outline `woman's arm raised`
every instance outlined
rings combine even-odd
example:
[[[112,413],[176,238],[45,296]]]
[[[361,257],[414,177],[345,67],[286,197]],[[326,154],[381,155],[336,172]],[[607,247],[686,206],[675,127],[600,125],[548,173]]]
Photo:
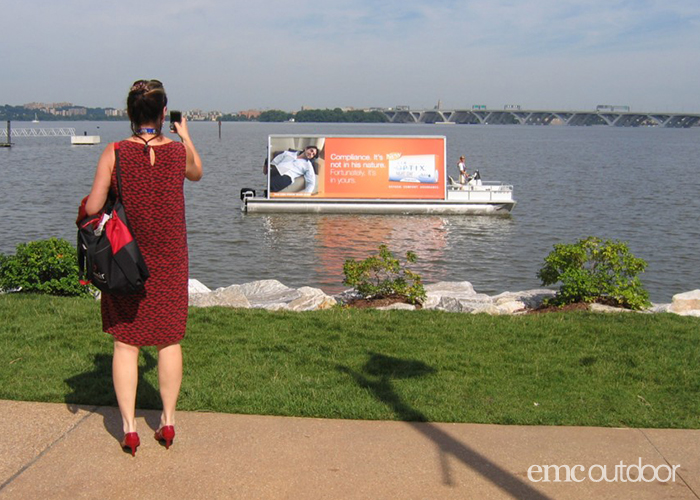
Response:
[[[183,116],[181,122],[175,122],[174,124],[176,131],[186,148],[187,155],[186,168],[186,173],[185,175],[188,180],[197,181],[201,179],[203,172],[201,159],[193,143],[189,134],[186,118]]]

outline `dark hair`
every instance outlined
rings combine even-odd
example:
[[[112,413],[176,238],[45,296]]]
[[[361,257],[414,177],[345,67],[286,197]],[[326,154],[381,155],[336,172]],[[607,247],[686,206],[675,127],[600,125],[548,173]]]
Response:
[[[313,158],[313,159],[317,159],[319,156],[319,149],[317,146],[313,145],[308,145],[310,146],[306,146],[304,150],[306,151],[307,149],[311,148],[315,149],[316,152]]]
[[[138,130],[143,124],[150,123],[156,123],[157,134],[160,134],[163,122],[163,110],[167,105],[167,96],[162,83],[157,80],[137,80],[132,86],[127,98],[127,110],[133,133],[136,134]]]

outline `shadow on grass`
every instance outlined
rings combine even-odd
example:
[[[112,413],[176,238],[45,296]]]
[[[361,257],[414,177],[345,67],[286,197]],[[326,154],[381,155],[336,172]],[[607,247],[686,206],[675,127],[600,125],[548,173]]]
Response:
[[[95,356],[93,370],[73,376],[65,380],[72,391],[65,396],[65,402],[72,413],[76,413],[79,405],[89,406],[91,411],[103,416],[106,430],[118,440],[122,440],[123,434],[121,417],[118,409],[97,407],[118,407],[112,379],[112,355],[101,353]],[[162,409],[158,390],[144,378],[146,373],[157,369],[157,358],[149,351],[142,349],[145,365],[140,363],[138,373],[137,407],[141,409]],[[143,415],[146,419],[149,427],[156,429],[159,424],[159,416],[150,412],[136,411],[137,417]]]
[[[427,416],[404,401],[394,387],[393,380],[421,377],[436,373],[436,369],[420,361],[414,360],[407,360],[370,352],[369,358],[359,373],[346,366],[338,365],[335,369],[352,377],[359,386],[370,391],[376,399],[385,404],[395,413],[400,420],[406,421],[418,432],[433,442],[439,450],[444,484],[452,487],[454,483],[447,458],[451,456],[458,460],[513,497],[540,500],[548,500],[549,498],[501,467],[468,446],[460,442],[433,424],[429,423]]]

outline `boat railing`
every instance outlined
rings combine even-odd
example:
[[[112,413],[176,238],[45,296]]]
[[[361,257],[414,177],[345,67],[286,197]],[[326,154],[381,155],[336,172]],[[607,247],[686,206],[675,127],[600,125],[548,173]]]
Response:
[[[493,191],[513,191],[513,185],[507,185],[499,181],[482,181],[481,186],[489,188]]]
[[[513,185],[508,185],[498,181],[481,181],[481,183],[473,185],[469,184],[448,184],[449,190],[458,191],[498,191],[502,192],[513,191]]]

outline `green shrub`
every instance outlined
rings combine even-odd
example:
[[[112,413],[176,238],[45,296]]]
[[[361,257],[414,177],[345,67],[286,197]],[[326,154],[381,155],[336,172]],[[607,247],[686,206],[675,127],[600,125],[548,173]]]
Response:
[[[537,274],[543,285],[552,285],[558,282],[562,283],[560,289],[554,298],[547,301],[551,304],[562,305],[577,302],[589,303],[602,300],[621,306],[634,309],[640,309],[650,304],[648,293],[643,287],[638,275],[646,270],[647,262],[631,254],[625,242],[606,240],[591,236],[572,244],[556,244],[553,251],[545,258],[544,265]]]
[[[411,303],[421,302],[426,295],[420,276],[409,269],[393,256],[386,245],[380,245],[378,255],[371,256],[366,259],[359,261],[351,259],[346,260],[343,267],[344,277],[344,284],[352,286],[365,298],[382,298],[392,296],[401,296]],[[406,263],[414,263],[417,259],[416,253],[408,251],[406,255]]]
[[[79,281],[76,249],[67,240],[52,238],[51,239],[31,242],[18,245],[15,254],[8,256],[4,255],[0,256],[0,290],[14,290],[19,289],[23,292],[67,296],[88,296],[92,294],[90,287],[80,285]]]

